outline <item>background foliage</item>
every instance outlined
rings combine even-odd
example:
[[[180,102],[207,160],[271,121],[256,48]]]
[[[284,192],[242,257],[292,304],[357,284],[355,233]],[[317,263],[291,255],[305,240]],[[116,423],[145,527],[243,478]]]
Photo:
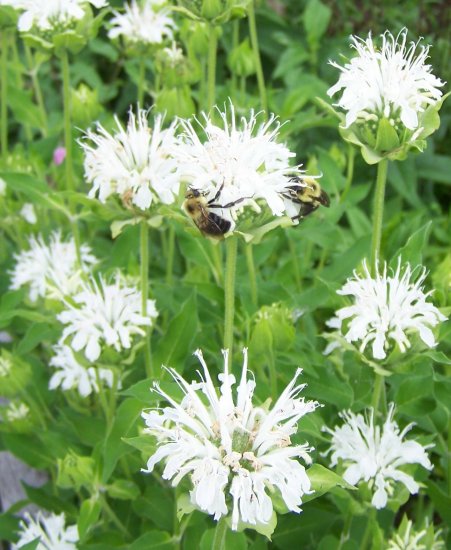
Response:
[[[183,531],[182,548],[209,548],[215,523],[199,511],[178,523],[176,493],[158,475],[146,476],[139,472],[154,445],[139,438],[141,409],[156,404],[145,376],[140,342],[127,356],[110,355],[105,361],[122,371],[122,389],[105,411],[96,395],[84,400],[74,392],[48,391],[50,346],[57,341],[61,329],[53,314],[59,307],[49,300],[33,307],[22,290],[9,291],[13,254],[26,246],[29,233],[48,233],[56,227],[70,234],[68,198],[77,210],[82,239],[90,244],[101,261],[101,272],[112,273],[118,267],[131,276],[139,276],[139,227],[128,226],[113,240],[109,226],[122,215],[118,207],[86,198],[81,149],[74,147],[77,192],[64,191],[64,167],[52,164],[53,149],[62,144],[63,119],[60,73],[56,59],[34,50],[31,58],[17,35],[9,48],[13,61],[8,64],[9,153],[2,159],[0,176],[8,183],[8,195],[0,198],[0,295],[0,328],[13,336],[13,342],[1,345],[27,366],[29,377],[22,398],[32,408],[32,426],[21,433],[5,423],[0,424],[0,448],[9,450],[31,467],[49,471],[49,482],[41,488],[25,487],[28,500],[49,511],[64,512],[71,523],[78,522],[82,550],[175,548]],[[413,40],[422,35],[429,44],[435,74],[450,82],[450,12],[445,1],[357,2],[275,0],[260,3],[257,10],[258,33],[270,110],[289,122],[281,128],[283,137],[311,173],[323,173],[321,184],[331,197],[330,209],[321,209],[297,227],[271,231],[254,250],[258,289],[258,305],[253,301],[244,248],[239,250],[235,331],[235,358],[238,365],[242,346],[250,346],[250,368],[260,377],[256,392],[263,401],[269,393],[268,361],[277,364],[278,388],[283,388],[299,365],[304,369],[305,395],[325,404],[300,425],[300,441],[308,440],[316,449],[315,462],[328,465],[320,453],[328,447],[320,426],[336,424],[340,409],[362,410],[371,401],[373,370],[351,351],[345,351],[340,359],[323,356],[325,323],[343,303],[335,292],[369,252],[371,236],[371,203],[375,172],[339,138],[336,119],[324,111],[317,98],[327,101],[326,91],[338,76],[328,61],[349,54],[349,33],[377,35],[387,29],[395,34],[406,25]],[[150,234],[150,291],[162,315],[152,333],[153,362],[163,383],[169,381],[159,365],[170,365],[191,380],[198,365],[190,353],[201,347],[209,365],[219,369],[224,306],[221,246],[199,237],[187,223],[168,218]],[[384,257],[389,260],[402,253],[403,260],[427,265],[436,306],[450,312],[451,233],[449,203],[451,179],[450,132],[451,111],[449,101],[442,107],[440,128],[428,142],[427,152],[390,165],[383,235]],[[424,443],[435,443],[431,452],[434,468],[419,496],[410,497],[401,490],[387,509],[378,512],[378,526],[372,534],[373,548],[378,548],[405,514],[420,522],[426,517],[440,527],[451,523],[451,438],[450,322],[441,325],[439,350],[400,356],[388,381],[388,400],[396,402],[399,424],[416,423],[413,433]],[[141,55],[129,55],[119,44],[109,41],[105,28],[70,60],[74,140],[97,118],[108,127],[115,112],[124,121],[130,104],[136,103]],[[360,549],[368,519],[360,497],[340,487],[305,505],[301,515],[281,515],[271,543],[253,532],[227,533],[227,548]],[[221,106],[230,96],[243,113],[260,106],[246,19],[222,24],[219,41],[215,102]],[[181,116],[205,105],[203,30],[179,16],[180,38],[192,67],[182,99],[163,94],[175,84],[162,82],[159,93],[155,93],[158,69],[154,52],[145,52],[145,103]],[[21,502],[0,516],[0,537],[12,541],[18,522],[15,515],[26,502]],[[40,226],[31,226],[18,214],[24,202],[34,203]],[[32,89],[32,78],[37,75],[42,87],[46,115],[38,108]],[[244,41],[238,63],[232,56],[233,32]],[[345,526],[351,527],[348,541],[340,538]]]

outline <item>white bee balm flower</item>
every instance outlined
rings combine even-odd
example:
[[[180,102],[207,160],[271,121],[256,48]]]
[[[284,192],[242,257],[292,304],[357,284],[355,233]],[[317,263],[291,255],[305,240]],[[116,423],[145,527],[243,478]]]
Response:
[[[259,115],[251,111],[248,119],[243,117],[236,123],[234,105],[230,102],[228,112],[216,109],[222,120],[222,126],[216,125],[207,113],[201,113],[202,121],[195,119],[199,133],[207,139],[200,138],[191,120],[181,120],[180,124],[183,130],[180,142],[175,152],[181,166],[181,176],[191,189],[198,191],[207,201],[215,205],[213,212],[230,222],[232,231],[238,214],[244,207],[249,206],[257,210],[256,199],[264,199],[274,216],[282,216],[287,209],[282,194],[288,184],[288,177],[302,173],[296,167],[290,166],[290,159],[295,156],[285,145],[277,142],[280,124],[274,115],[258,124]]]
[[[424,447],[416,441],[404,439],[407,433],[414,424],[410,424],[401,431],[393,419],[394,413],[394,405],[392,404],[382,428],[374,424],[374,409],[369,410],[368,421],[361,415],[347,411],[340,414],[345,422],[342,426],[330,429],[325,426],[324,430],[332,435],[331,452],[331,467],[336,466],[339,461],[343,461],[345,469],[343,477],[348,483],[355,485],[361,481],[369,482],[374,491],[371,504],[378,509],[385,508],[389,496],[393,493],[393,482],[402,482],[412,495],[419,491],[419,486],[411,475],[407,474],[399,468],[406,464],[419,464],[430,471],[433,467],[426,453],[429,446]]]
[[[75,352],[83,349],[87,359],[92,362],[98,359],[102,350],[102,344],[113,348],[117,351],[130,348],[132,344],[132,339],[135,334],[145,336],[145,327],[152,325],[152,321],[158,314],[153,300],[147,300],[147,316],[142,316],[141,311],[141,293],[134,287],[126,286],[117,275],[114,284],[106,284],[101,277],[99,284],[93,280],[88,283],[83,283],[81,291],[72,298],[71,302],[65,301],[66,309],[57,315],[57,319],[65,325],[60,343],[64,343],[66,339],[70,339],[70,346]]]
[[[171,481],[176,487],[185,475],[190,475],[192,486],[190,494],[192,505],[218,519],[231,513],[232,529],[236,530],[241,521],[249,525],[268,524],[273,515],[272,493],[276,490],[290,511],[300,513],[303,495],[311,493],[311,484],[304,467],[296,459],[301,458],[309,465],[311,461],[309,445],[293,445],[289,437],[297,432],[297,422],[305,415],[315,410],[319,403],[298,397],[305,385],[295,385],[301,370],[297,370],[295,375],[271,409],[254,406],[252,402],[256,381],[248,379],[247,362],[247,348],[243,352],[244,360],[240,379],[234,393],[235,378],[228,370],[228,352],[224,350],[224,373],[219,376],[221,387],[218,395],[200,349],[195,353],[202,367],[201,381],[189,383],[173,369],[167,369],[185,395],[180,404],[155,384],[154,390],[170,403],[166,407],[142,412],[146,425],[145,432],[156,436],[159,449],[148,459],[146,472],[152,472],[157,463],[164,461],[163,478]]]
[[[415,130],[419,127],[418,113],[424,111],[427,106],[432,105],[440,100],[442,93],[439,89],[445,83],[432,74],[430,65],[426,64],[430,46],[423,46],[417,51],[420,42],[407,44],[407,29],[403,29],[396,38],[387,30],[382,36],[382,48],[377,48],[370,34],[366,40],[353,36],[351,45],[358,54],[343,66],[334,62],[330,63],[341,71],[338,82],[327,91],[330,97],[341,91],[342,95],[337,105],[346,111],[346,128],[359,119],[366,120],[383,118],[392,119],[394,124],[400,121],[408,130]]]
[[[85,397],[89,395],[93,392],[98,393],[100,388],[98,383],[99,381],[109,388],[113,387],[114,378],[112,370],[103,368],[93,367],[86,367],[80,364],[74,355],[72,349],[66,345],[58,344],[53,347],[55,354],[50,361],[50,365],[57,369],[52,376],[49,382],[49,389],[53,390],[59,387],[64,391],[76,389],[81,396]]]
[[[101,125],[97,124],[97,132],[90,130],[86,133],[86,139],[80,142],[85,154],[84,166],[86,179],[93,185],[88,196],[92,197],[96,196],[104,203],[109,196],[116,194],[126,203],[130,203],[143,210],[148,209],[154,201],[170,204],[176,199],[179,187],[178,164],[172,156],[174,145],[175,121],[166,129],[162,129],[163,119],[160,115],[155,116],[153,128],[148,125],[148,111],[139,109],[137,116],[130,110],[128,123],[125,130],[116,116],[117,131],[112,135]]]
[[[372,354],[375,359],[384,359],[392,341],[397,344],[402,353],[411,346],[407,335],[418,333],[422,341],[429,347],[434,347],[436,342],[431,329],[446,318],[433,304],[427,301],[432,292],[425,293],[422,285],[427,275],[426,268],[421,269],[415,280],[409,263],[402,267],[400,261],[395,272],[390,274],[385,263],[381,274],[379,270],[372,278],[365,262],[363,266],[363,277],[355,271],[353,278],[349,278],[338,294],[352,296],[353,304],[337,311],[335,317],[328,321],[328,326],[341,330],[349,343],[360,341],[360,351],[364,351],[368,343],[372,342]]]
[[[44,239],[41,235],[29,238],[29,249],[14,255],[16,262],[15,266],[11,273],[11,289],[16,290],[24,286],[29,286],[29,299],[34,302],[40,297],[60,297],[77,291],[81,283],[83,271],[87,272],[98,260],[92,255],[90,247],[84,244],[80,248],[82,266],[78,266],[75,241],[71,238],[66,241],[62,240],[60,232],[56,231],[50,235],[49,244],[45,243]]]
[[[19,31],[28,32],[35,26],[41,31],[57,30],[59,31],[69,27],[84,17],[86,13],[86,7],[90,4],[97,8],[105,7],[107,4],[106,0],[20,0],[17,4],[17,8],[24,10],[19,19],[18,24]]]
[[[145,0],[142,3],[132,0],[131,4],[125,4],[125,13],[113,12],[115,16],[111,21],[112,27],[107,35],[111,38],[115,38],[122,36],[128,43],[158,44],[162,43],[165,39],[173,39],[173,31],[177,28],[170,14],[171,9],[164,7],[164,3],[159,0]]]
[[[20,522],[19,541],[11,546],[13,550],[18,550],[36,539],[40,539],[35,550],[77,550],[77,541],[79,540],[77,526],[74,525],[66,527],[64,514],[44,516],[40,511],[33,517],[27,513],[24,514],[24,520]]]

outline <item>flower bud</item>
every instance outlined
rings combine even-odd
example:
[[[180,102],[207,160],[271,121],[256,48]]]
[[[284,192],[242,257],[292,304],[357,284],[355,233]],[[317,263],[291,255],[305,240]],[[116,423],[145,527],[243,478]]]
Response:
[[[293,317],[291,311],[279,303],[275,303],[270,306],[263,306],[256,315],[255,320],[254,328],[251,335],[251,346],[253,353],[264,355],[269,351],[274,350],[278,350],[282,351],[291,347],[295,337],[295,330],[293,324]]]
[[[231,51],[228,57],[228,65],[231,71],[238,76],[247,77],[255,73],[256,68],[255,65],[255,57],[250,45],[248,37],[244,41]]]
[[[175,116],[186,117],[191,117],[196,109],[193,100],[192,100],[189,86],[181,86],[183,87],[170,88],[161,90],[156,99],[155,106],[156,111],[162,113],[166,113],[167,118],[172,120]]]
[[[96,120],[102,111],[102,107],[98,100],[98,95],[97,90],[93,90],[83,83],[71,91],[71,96],[72,116],[74,124],[80,126],[86,126],[90,124],[92,120]]]
[[[95,477],[95,461],[90,457],[80,456],[71,451],[62,459],[58,459],[57,464],[58,471],[56,484],[62,488],[73,488],[78,491],[82,487],[92,487]]]

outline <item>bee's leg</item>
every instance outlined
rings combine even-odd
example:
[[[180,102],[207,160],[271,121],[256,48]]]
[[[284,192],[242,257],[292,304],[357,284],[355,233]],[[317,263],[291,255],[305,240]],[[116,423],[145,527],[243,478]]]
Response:
[[[243,197],[235,201],[228,203],[224,205],[218,204],[210,204],[209,202],[209,208],[224,209],[230,208],[238,204],[243,201],[248,199],[252,199],[254,197]]]
[[[216,203],[214,202],[217,201],[221,194],[224,187],[225,181],[225,179],[222,184],[220,186],[217,192],[213,198],[208,202],[208,204],[210,207],[214,207],[216,206],[212,203]]]
[[[295,204],[303,204],[303,201],[298,198],[297,196],[293,196],[292,194],[283,192],[279,194],[288,200],[289,200]]]

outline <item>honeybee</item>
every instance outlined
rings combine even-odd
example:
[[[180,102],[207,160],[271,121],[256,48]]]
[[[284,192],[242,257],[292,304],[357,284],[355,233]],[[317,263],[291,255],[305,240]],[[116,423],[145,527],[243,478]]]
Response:
[[[198,190],[191,188],[187,190],[183,207],[198,228],[204,235],[216,238],[221,238],[231,229],[232,223],[228,220],[211,211],[213,209],[224,209],[231,208],[249,197],[244,197],[224,205],[215,203],[219,198],[224,185],[223,183],[214,197],[208,201],[205,196]]]
[[[304,218],[316,210],[321,205],[326,207],[330,207],[330,200],[328,195],[321,187],[316,179],[309,177],[301,177],[295,176],[289,179],[290,186],[289,184],[281,195],[300,207],[297,215],[292,217],[292,221]]]

